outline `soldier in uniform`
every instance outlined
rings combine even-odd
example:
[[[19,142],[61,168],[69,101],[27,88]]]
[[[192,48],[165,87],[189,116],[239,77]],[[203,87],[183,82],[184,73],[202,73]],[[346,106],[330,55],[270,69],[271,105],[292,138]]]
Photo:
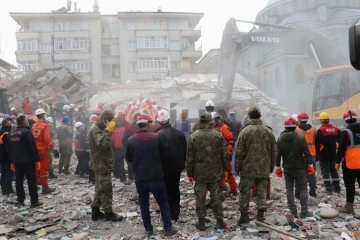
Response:
[[[57,128],[56,133],[57,131],[57,136],[59,143],[60,160],[59,161],[59,173],[63,172],[65,174],[69,174],[71,173],[67,170],[69,169],[70,161],[72,153],[72,146],[73,130],[71,126],[69,125],[70,121],[70,119],[68,116],[64,116],[62,120],[62,125]]]
[[[190,135],[187,147],[186,160],[187,166],[186,166],[189,183],[192,184],[195,180],[195,186],[194,188],[196,200],[196,212],[198,219],[196,226],[200,231],[205,231],[206,202],[206,193],[209,189],[215,219],[217,219],[216,228],[222,229],[226,226],[223,220],[223,210],[220,195],[220,183],[222,179],[227,178],[228,153],[225,141],[221,133],[208,127],[211,120],[211,116],[208,112],[205,115],[201,115],[199,123],[199,129]]]
[[[245,127],[239,132],[237,147],[235,153],[235,170],[240,174],[241,180],[239,185],[240,197],[240,208],[241,216],[238,222],[239,225],[248,223],[250,221],[248,213],[252,182],[255,182],[257,195],[257,221],[264,221],[264,213],[267,207],[266,200],[268,177],[269,175],[274,169],[276,158],[276,142],[275,137],[271,129],[264,124],[260,118],[261,114],[259,107],[250,107],[248,113],[249,121]]]
[[[112,132],[108,131],[107,127],[114,117],[111,110],[104,110],[100,115],[100,119],[91,126],[88,134],[90,150],[90,155],[91,167],[95,174],[96,181],[95,186],[95,194],[92,206],[92,220],[94,221],[105,218],[108,221],[121,221],[124,217],[113,212],[112,207],[112,201],[113,193],[111,175],[114,169],[113,155],[111,149],[111,143],[110,141]],[[105,213],[101,212],[100,207],[102,208]]]

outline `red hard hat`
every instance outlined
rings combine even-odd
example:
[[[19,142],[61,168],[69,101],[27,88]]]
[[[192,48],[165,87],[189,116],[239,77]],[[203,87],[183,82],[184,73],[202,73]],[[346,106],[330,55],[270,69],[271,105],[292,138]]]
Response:
[[[298,121],[303,122],[305,122],[309,120],[309,118],[308,114],[304,112],[300,112],[298,115]]]
[[[353,111],[351,110],[346,111],[343,115],[343,118],[345,121],[353,119],[356,119],[357,118],[357,114]]]
[[[296,119],[290,116],[291,117],[287,117],[284,122],[284,127],[295,127],[297,126],[297,122]]]

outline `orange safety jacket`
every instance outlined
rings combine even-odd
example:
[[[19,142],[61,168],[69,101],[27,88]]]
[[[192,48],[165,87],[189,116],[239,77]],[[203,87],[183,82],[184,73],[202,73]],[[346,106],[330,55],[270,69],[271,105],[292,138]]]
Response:
[[[219,128],[219,130],[222,134],[226,142],[226,146],[228,151],[231,153],[233,152],[234,142],[233,136],[231,128],[227,125],[223,123],[221,123],[218,128]]]
[[[354,137],[352,131],[348,129],[344,129],[348,134],[350,143],[347,148],[346,152],[345,153],[345,163],[347,168],[352,169],[360,169],[360,144],[355,145],[354,142]]]
[[[315,140],[316,130],[312,125],[310,129],[306,130],[301,129],[298,125],[296,128],[296,131],[304,136],[309,147],[309,149],[310,153],[313,157],[316,156]]]
[[[4,132],[0,137],[0,144],[4,144],[4,139],[3,138],[7,136],[8,132]]]
[[[38,151],[45,150],[54,149],[55,143],[52,141],[50,128],[48,124],[44,122],[44,120],[43,119],[39,119],[32,127],[32,132],[34,136],[36,143],[36,144]]]

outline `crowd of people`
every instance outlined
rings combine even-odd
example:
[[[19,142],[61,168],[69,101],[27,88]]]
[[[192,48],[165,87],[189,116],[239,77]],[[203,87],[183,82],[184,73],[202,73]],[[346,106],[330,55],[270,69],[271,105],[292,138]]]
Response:
[[[14,174],[18,206],[24,206],[25,193],[23,184],[26,177],[29,190],[31,208],[41,206],[38,193],[38,185],[42,187],[42,194],[48,194],[57,190],[49,185],[48,178],[56,178],[52,161],[53,157],[59,157],[58,174],[72,174],[69,169],[72,155],[74,150],[78,163],[74,174],[88,178],[89,182],[95,184],[95,195],[91,205],[93,221],[102,220],[117,222],[123,220],[123,216],[112,211],[113,192],[112,175],[125,184],[135,183],[143,224],[149,238],[154,236],[149,207],[149,193],[153,195],[160,208],[165,236],[172,236],[178,231],[172,224],[181,218],[180,195],[180,175],[185,169],[189,184],[194,185],[197,221],[196,228],[201,231],[205,231],[206,203],[206,193],[210,191],[211,205],[217,228],[222,229],[226,227],[223,214],[222,203],[225,197],[224,191],[236,197],[240,192],[239,201],[240,217],[237,224],[241,225],[249,223],[249,203],[252,196],[256,196],[257,221],[264,221],[271,188],[270,175],[274,172],[277,177],[284,178],[288,206],[293,218],[305,218],[312,215],[307,206],[308,196],[317,197],[317,184],[315,174],[316,165],[320,166],[323,181],[327,194],[340,193],[340,178],[338,172],[341,165],[346,189],[346,205],[339,209],[343,213],[354,214],[353,206],[355,191],[355,182],[360,180],[360,164],[357,160],[360,156],[360,125],[357,121],[357,114],[350,110],[344,113],[344,121],[349,125],[342,131],[330,123],[330,115],[325,112],[320,114],[321,126],[317,129],[308,123],[309,117],[305,112],[298,113],[297,118],[290,116],[284,120],[284,128],[277,140],[271,128],[263,122],[260,109],[256,106],[247,108],[245,117],[240,122],[236,109],[232,108],[227,112],[215,108],[212,99],[206,102],[205,111],[192,128],[185,111],[181,113],[174,127],[170,123],[170,112],[165,109],[159,110],[155,116],[148,115],[146,111],[135,113],[131,123],[127,122],[123,112],[116,110],[116,104],[111,104],[107,110],[102,102],[91,112],[86,112],[83,105],[65,104],[62,113],[60,126],[56,126],[56,118],[51,98],[39,103],[38,107],[34,112],[28,97],[24,97],[21,114],[13,112],[5,117],[1,124],[0,136],[1,182],[2,195],[8,195],[14,192],[12,185]],[[300,216],[294,199],[300,199]],[[239,186],[236,180],[236,176],[240,176]]]

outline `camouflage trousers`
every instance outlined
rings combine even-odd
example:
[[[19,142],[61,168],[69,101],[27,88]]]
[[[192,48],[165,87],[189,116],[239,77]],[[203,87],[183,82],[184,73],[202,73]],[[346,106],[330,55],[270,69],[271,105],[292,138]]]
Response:
[[[223,218],[223,212],[222,203],[220,197],[220,186],[219,182],[207,183],[201,183],[195,182],[194,193],[195,191],[196,203],[196,213],[198,218],[205,218],[206,214],[206,194],[208,190],[210,192],[211,204],[212,202],[211,207],[212,207],[214,216],[216,220],[222,220]]]
[[[240,198],[239,203],[241,212],[248,212],[250,199],[251,195],[251,187],[253,183],[255,183],[257,191],[257,198],[256,196],[257,202],[257,210],[262,210],[266,211],[267,206],[266,203],[266,199],[267,189],[268,179],[266,178],[249,178],[241,177],[240,183],[239,186]]]
[[[72,152],[72,146],[68,144],[62,144],[64,145],[59,145],[59,151],[60,155],[59,164],[59,172],[64,171],[62,170],[68,171],[69,169]]]
[[[102,210],[106,213],[111,213],[112,211],[112,201],[113,193],[112,186],[111,173],[107,174],[101,174],[95,173],[96,182],[95,183],[95,194],[92,206],[98,207],[103,209]]]

